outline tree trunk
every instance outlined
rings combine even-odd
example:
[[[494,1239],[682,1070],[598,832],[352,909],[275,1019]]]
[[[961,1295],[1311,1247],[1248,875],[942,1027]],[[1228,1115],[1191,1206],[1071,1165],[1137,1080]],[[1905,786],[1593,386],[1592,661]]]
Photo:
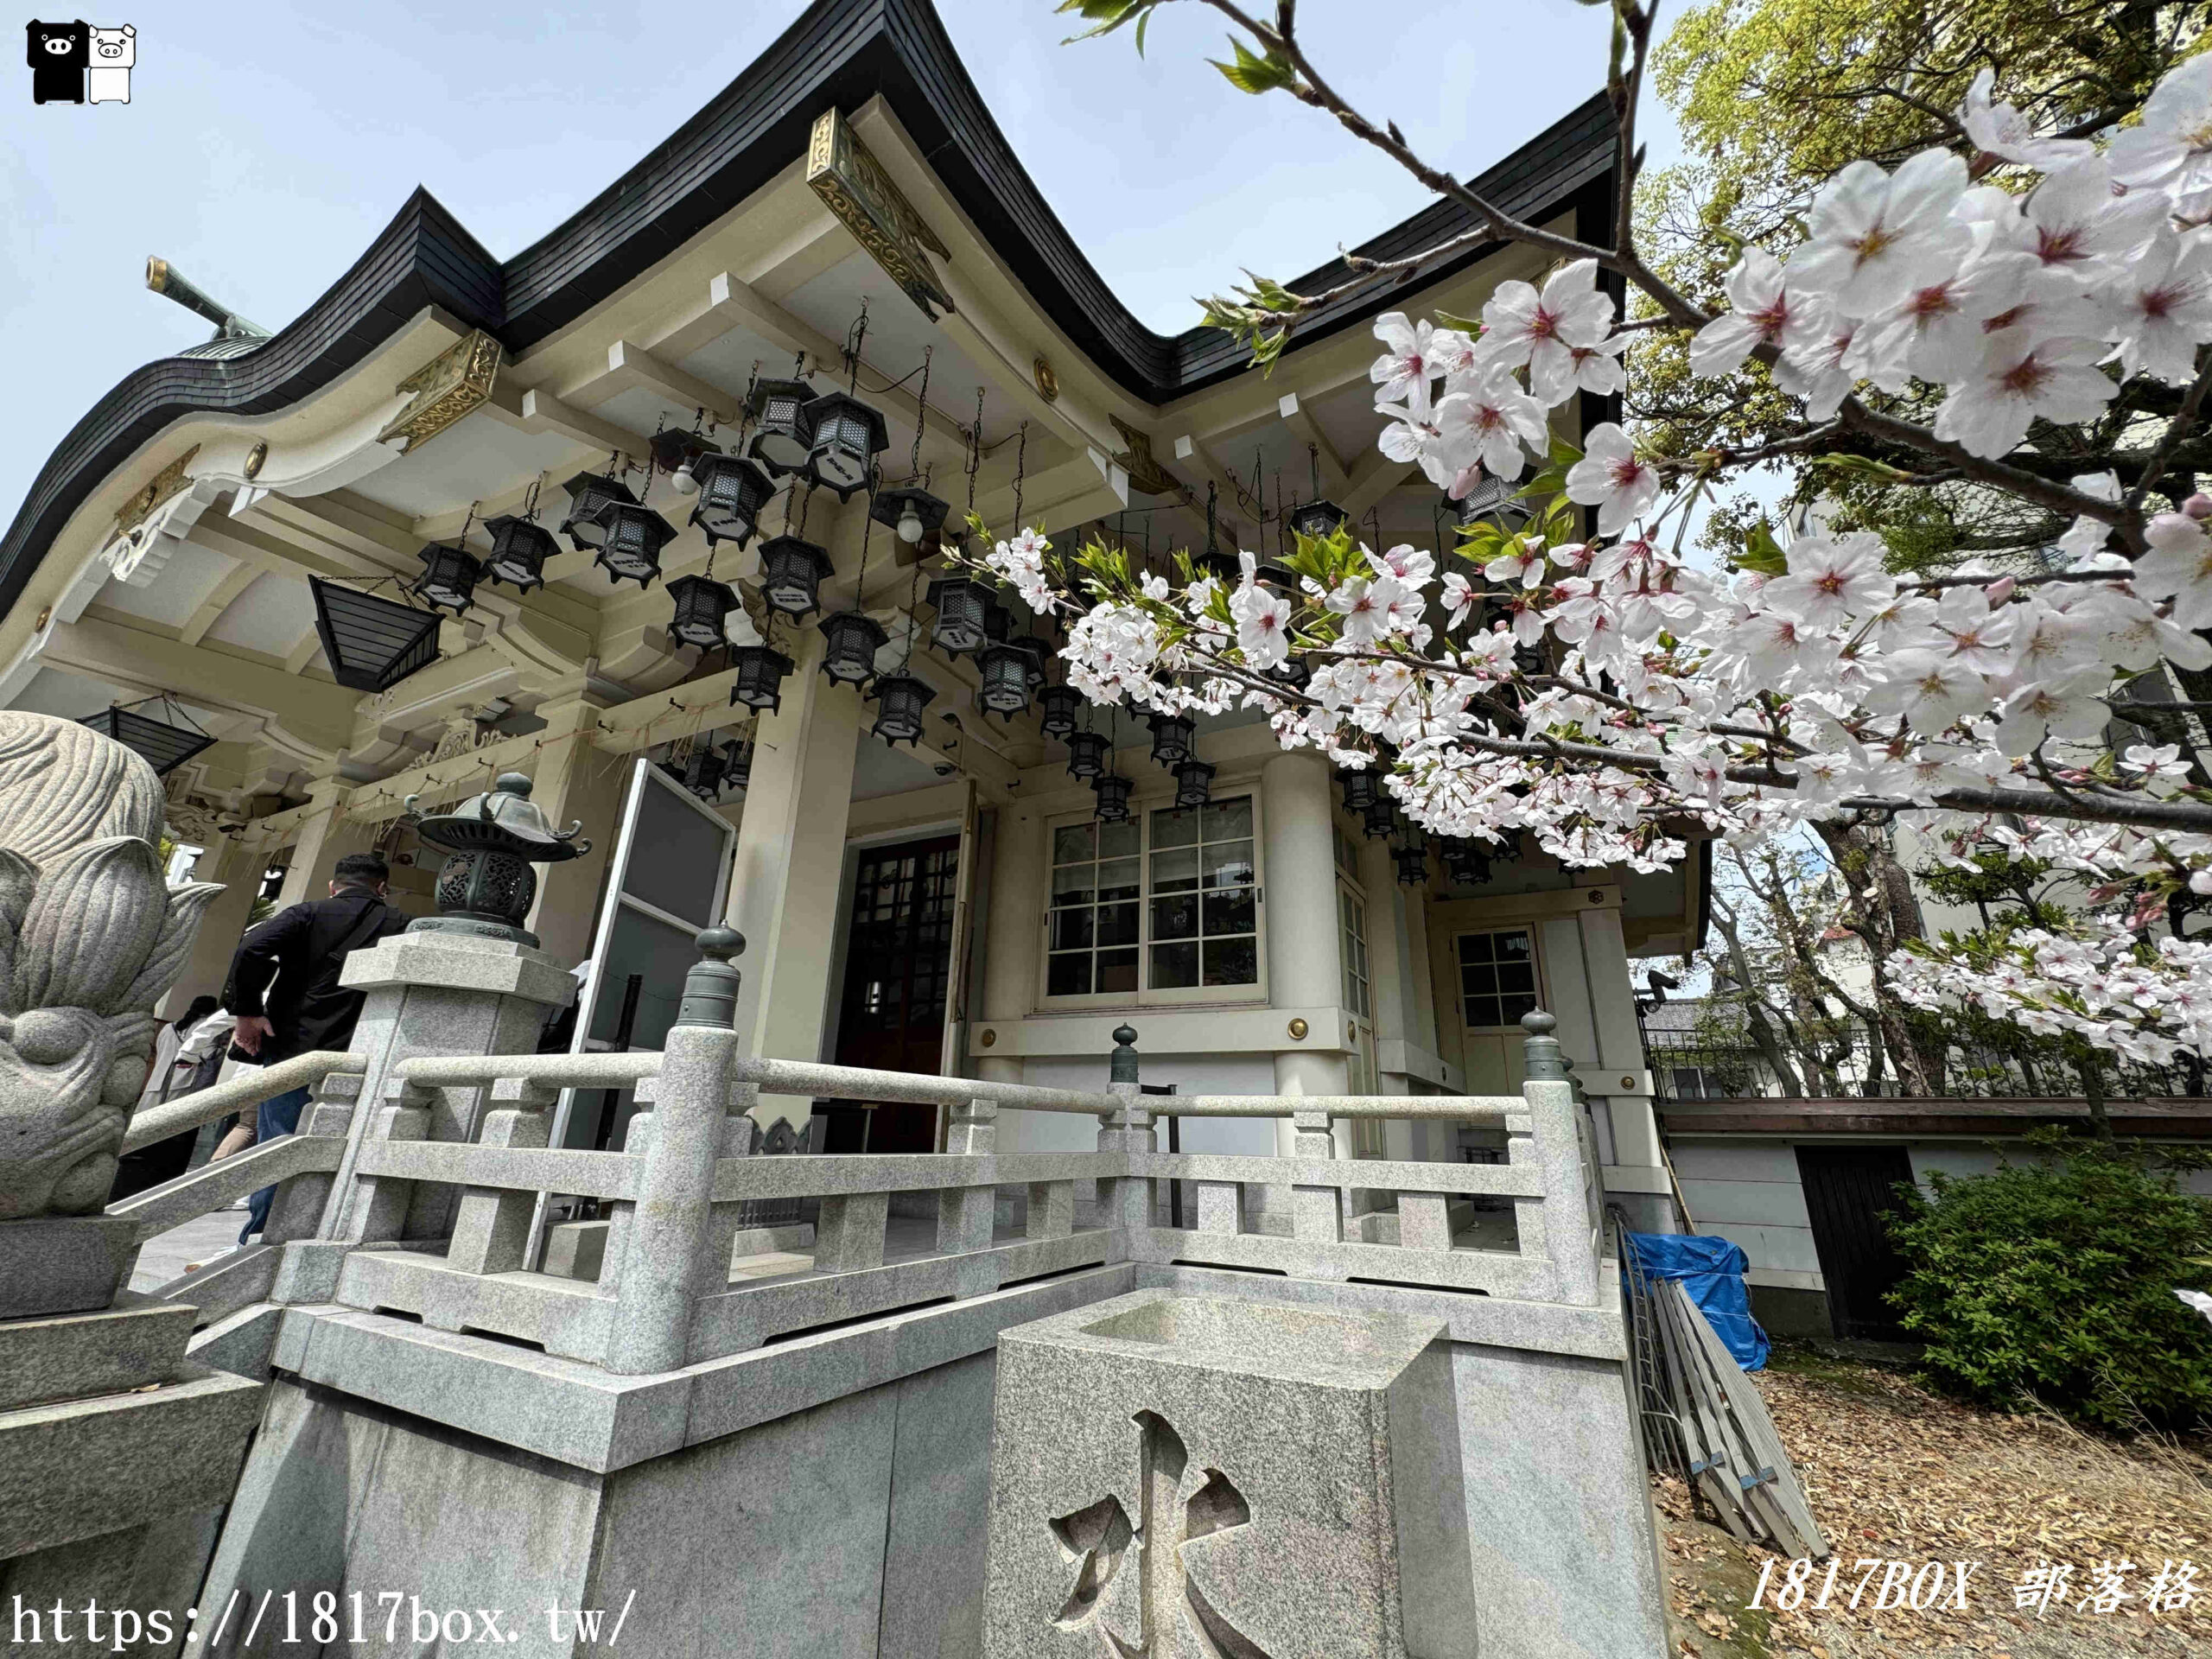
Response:
[[[1889,985],[1885,970],[1887,961],[1904,940],[1924,937],[1924,925],[1909,875],[1878,835],[1864,834],[1834,821],[1815,821],[1815,825],[1843,879],[1856,931],[1867,948],[1872,969],[1874,1008],[1891,1063],[1897,1073],[1900,1094],[1929,1097],[1941,1093],[1945,1062],[1942,1044],[1924,1040],[1907,1020],[1905,1008]]]
[[[2107,1105],[2104,1070],[2101,1061],[2092,1056],[2077,1063],[2094,1134],[2098,1140],[2109,1143],[2114,1140]]]

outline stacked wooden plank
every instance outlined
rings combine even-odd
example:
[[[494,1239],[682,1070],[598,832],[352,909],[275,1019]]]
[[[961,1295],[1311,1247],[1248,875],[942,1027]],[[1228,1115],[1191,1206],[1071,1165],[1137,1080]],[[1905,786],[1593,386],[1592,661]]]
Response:
[[[1663,1281],[1653,1286],[1659,1344],[1691,1483],[1709,1501],[1729,1531],[1741,1541],[1767,1545],[1792,1558],[1821,1559],[1829,1552],[1762,1398],[1679,1281]]]

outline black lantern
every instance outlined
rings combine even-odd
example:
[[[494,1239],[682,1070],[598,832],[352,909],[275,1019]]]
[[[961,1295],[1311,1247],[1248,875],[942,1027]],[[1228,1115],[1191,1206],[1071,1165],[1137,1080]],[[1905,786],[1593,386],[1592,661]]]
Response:
[[[814,400],[804,411],[811,433],[810,474],[821,485],[837,493],[842,502],[868,482],[874,466],[874,457],[887,447],[887,433],[882,415],[849,392],[833,391]]]
[[[1363,831],[1370,838],[1394,836],[1397,830],[1397,810],[1395,804],[1385,796],[1379,795],[1363,810]]]
[[[792,659],[765,644],[732,647],[730,657],[736,676],[730,695],[730,702],[773,713],[780,708],[780,683],[793,669]]]
[[[1325,499],[1316,499],[1293,509],[1289,519],[1290,528],[1297,536],[1315,539],[1324,538],[1335,533],[1347,522],[1349,515],[1342,507]]]
[[[592,521],[602,535],[595,550],[595,562],[615,581],[633,579],[643,588],[660,575],[659,552],[677,533],[657,511],[632,503],[610,501],[600,507]]]
[[[493,581],[505,582],[524,591],[543,586],[543,569],[547,559],[558,550],[553,534],[527,518],[503,514],[487,520],[486,527],[492,538],[492,550],[482,568],[486,576]]]
[[[1109,740],[1105,734],[1084,730],[1070,732],[1064,739],[1071,753],[1067,769],[1071,776],[1082,779],[1096,779],[1107,770]]]
[[[842,611],[825,616],[818,625],[826,642],[820,671],[835,683],[859,685],[874,677],[876,654],[889,639],[884,626],[859,611]]]
[[[1216,772],[1215,765],[1194,759],[1187,759],[1173,769],[1177,785],[1175,804],[1179,809],[1189,810],[1206,805],[1210,802],[1211,784]]]
[[[1357,815],[1364,815],[1380,797],[1380,782],[1373,772],[1366,770],[1344,770],[1338,773],[1345,809]]]
[[[1038,694],[1041,732],[1048,738],[1065,741],[1074,732],[1082,700],[1081,694],[1073,687],[1063,684],[1044,687]]]
[[[1100,822],[1116,823],[1126,821],[1130,817],[1128,801],[1133,782],[1129,779],[1113,773],[1102,773],[1090,780],[1096,797],[1096,816]]]
[[[880,490],[872,499],[869,513],[875,521],[893,529],[902,544],[916,547],[941,531],[950,509],[949,504],[918,486],[899,486]]]
[[[1491,861],[1488,854],[1475,842],[1463,839],[1448,842],[1443,849],[1442,856],[1447,877],[1455,884],[1467,886],[1485,885],[1491,878]]]
[[[189,715],[164,694],[125,707],[118,704],[79,721],[132,751],[147,762],[157,776],[163,776],[217,741],[198,727]],[[157,703],[183,721],[181,725],[137,711]]]
[[[724,620],[740,603],[738,596],[729,585],[702,575],[689,575],[670,581],[667,590],[675,605],[669,631],[680,643],[703,650],[719,648],[728,643],[724,630]]]
[[[1020,653],[1024,659],[1026,684],[1033,694],[1043,686],[1046,675],[1046,664],[1053,652],[1050,641],[1033,634],[1022,634],[1005,641],[1007,647]]]
[[[1003,642],[1010,637],[1013,630],[1014,618],[1012,611],[994,596],[985,601],[984,630],[987,641],[994,643]]]
[[[1311,656],[1306,653],[1293,653],[1281,664],[1268,671],[1268,677],[1290,690],[1302,690],[1308,686],[1312,679],[1313,669]]]
[[[1393,856],[1396,868],[1396,879],[1400,884],[1416,887],[1427,885],[1427,874],[1424,846],[1408,845],[1393,849]]]
[[[889,745],[902,741],[917,745],[923,730],[924,710],[938,694],[926,683],[903,669],[878,677],[867,695],[880,706],[871,730]]]
[[[472,798],[444,814],[416,817],[416,833],[423,842],[450,854],[440,869],[434,894],[440,914],[412,921],[408,933],[448,932],[492,938],[537,947],[538,939],[520,926],[536,894],[537,881],[532,865],[571,860],[589,852],[591,842],[580,837],[581,822],[558,832],[531,798],[531,780],[520,773],[499,774],[492,791]],[[405,812],[415,816],[419,795],[408,795],[402,803]]]
[[[977,699],[988,712],[997,713],[1010,724],[1014,715],[1026,711],[1030,704],[1030,675],[1033,663],[1031,655],[1013,641],[991,644],[981,654],[978,660],[982,681]]]
[[[725,766],[724,780],[727,786],[743,790],[748,785],[755,750],[753,740],[733,739],[726,747],[724,753]]]
[[[760,467],[742,458],[717,453],[700,457],[691,470],[699,497],[688,522],[702,529],[711,547],[727,539],[742,547],[755,533],[760,515],[773,493],[773,483]]]
[[[703,802],[712,803],[719,797],[727,768],[727,758],[710,741],[700,741],[695,744],[682,769],[681,780],[685,788]]]
[[[1195,722],[1188,716],[1154,713],[1147,716],[1154,736],[1150,756],[1154,761],[1172,770],[1192,757]]]
[[[696,477],[696,469],[702,458],[720,453],[718,447],[698,434],[677,429],[665,429],[653,435],[648,443],[657,469],[671,476],[682,473],[688,477]],[[691,493],[683,482],[677,482],[676,486],[682,494]]]
[[[611,476],[585,472],[572,478],[562,486],[571,499],[569,516],[558,527],[559,533],[568,537],[576,550],[595,550],[605,540],[606,530],[597,520],[601,510],[612,502],[637,505],[637,499],[626,486]]]
[[[474,588],[484,573],[478,562],[460,545],[430,544],[421,549],[416,556],[424,567],[423,575],[409,586],[409,590],[434,607],[448,609],[457,615],[472,607]]]
[[[365,692],[380,692],[437,659],[439,614],[309,576],[318,636],[334,679],[343,687]]]
[[[779,477],[805,472],[812,446],[812,429],[805,411],[817,394],[810,384],[802,379],[766,379],[754,384],[747,407],[755,429],[747,447],[750,455],[767,467],[772,474]]]
[[[795,619],[803,618],[819,608],[819,587],[833,569],[830,556],[823,548],[786,533],[765,542],[760,550],[763,594],[771,607]]]
[[[932,580],[926,592],[926,601],[937,612],[930,642],[946,655],[957,656],[980,651],[988,641],[987,621],[992,597],[988,585],[973,578],[957,576]]]

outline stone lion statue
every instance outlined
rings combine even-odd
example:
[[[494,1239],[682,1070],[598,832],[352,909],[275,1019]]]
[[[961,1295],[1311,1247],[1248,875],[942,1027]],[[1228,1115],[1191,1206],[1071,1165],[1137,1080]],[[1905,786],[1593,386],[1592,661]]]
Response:
[[[0,1220],[48,1214],[86,1214],[104,1208],[130,1109],[144,1081],[157,1027],[151,1009],[182,970],[206,909],[222,884],[166,885],[158,845],[163,830],[164,795],[153,771],[139,755],[88,728],[53,716],[0,710]]]

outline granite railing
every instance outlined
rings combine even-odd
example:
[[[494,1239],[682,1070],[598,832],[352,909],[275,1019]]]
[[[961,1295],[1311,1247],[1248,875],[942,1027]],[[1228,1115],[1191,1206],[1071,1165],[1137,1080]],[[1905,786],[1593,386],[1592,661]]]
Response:
[[[1528,1081],[1519,1095],[1492,1096],[1179,1096],[1142,1094],[1134,1030],[1117,1030],[1105,1090],[1090,1091],[864,1070],[741,1054],[734,1030],[735,937],[708,934],[664,1052],[415,1058],[392,1065],[372,1104],[348,1056],[308,1056],[322,1075],[298,1133],[140,1196],[118,1210],[168,1226],[276,1179],[267,1240],[297,1262],[239,1275],[238,1291],[340,1305],[527,1345],[622,1375],[664,1371],[743,1352],[810,1330],[993,1292],[1077,1268],[1121,1262],[1263,1273],[1595,1309],[1601,1297],[1598,1168],[1586,1117],[1544,1014],[1529,1016]],[[944,1152],[762,1157],[753,1109],[760,1094],[934,1104],[949,1115]],[[1502,1125],[1508,1161],[1493,1165],[1338,1159],[1331,1126],[1352,1118],[1433,1119]],[[1293,1150],[1281,1157],[1161,1152],[1154,1130],[1166,1116],[1290,1119]],[[563,1088],[633,1088],[638,1106],[620,1152],[550,1147],[553,1109]],[[598,1270],[580,1278],[545,1270],[532,1219],[553,1196],[595,1199],[607,1224]],[[1100,1127],[1090,1151],[1000,1154],[996,1120],[1007,1109],[1094,1116]],[[742,1240],[763,1203],[815,1205],[811,1252],[756,1251]],[[467,1142],[429,1139],[435,1090],[474,1096]],[[195,1113],[218,1113],[302,1080],[274,1067],[251,1090],[193,1097]],[[1511,1244],[1455,1238],[1478,1205],[1512,1215]],[[1351,1190],[1395,1199],[1395,1225],[1346,1227]]]

